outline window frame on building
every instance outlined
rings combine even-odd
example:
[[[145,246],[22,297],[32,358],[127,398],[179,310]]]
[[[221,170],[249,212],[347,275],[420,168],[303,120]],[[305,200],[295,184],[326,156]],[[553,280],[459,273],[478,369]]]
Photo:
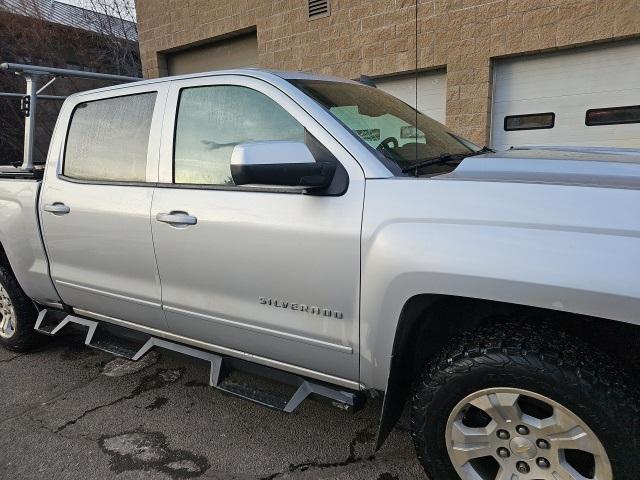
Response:
[[[635,124],[640,123],[640,105],[625,105],[627,106],[609,107],[603,107],[588,109],[585,113],[585,125],[589,127],[620,125]],[[597,112],[605,112],[610,113],[623,112],[630,109],[634,109],[637,110],[637,118],[630,120],[618,120],[602,122],[594,122],[589,119],[590,114]]]
[[[537,113],[523,114],[508,115],[504,117],[503,123],[503,127],[504,131],[521,131],[534,130],[551,129],[555,127],[555,112],[541,112]],[[509,120],[516,118],[519,119],[524,119],[534,117],[539,117],[542,116],[550,116],[550,123],[543,125],[537,126],[509,128],[508,127]]]

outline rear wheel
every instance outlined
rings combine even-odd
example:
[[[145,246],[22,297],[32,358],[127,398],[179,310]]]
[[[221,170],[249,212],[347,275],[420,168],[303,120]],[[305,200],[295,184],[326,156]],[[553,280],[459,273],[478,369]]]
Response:
[[[38,313],[34,305],[22,290],[11,271],[4,266],[0,266],[0,344],[6,348],[14,351],[25,352],[35,346],[41,338],[34,329]]]
[[[621,381],[622,375],[603,357],[579,342],[557,332],[517,324],[467,333],[460,343],[431,364],[417,388],[412,404],[412,434],[418,456],[430,479],[459,478],[469,480],[628,480],[640,478],[640,413],[636,394]]]

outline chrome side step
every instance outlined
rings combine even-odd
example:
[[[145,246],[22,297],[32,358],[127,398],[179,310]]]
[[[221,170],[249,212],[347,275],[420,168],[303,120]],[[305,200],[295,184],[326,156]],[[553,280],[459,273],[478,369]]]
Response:
[[[105,328],[100,328],[105,323],[80,317],[56,310],[42,310],[39,314],[35,327],[36,331],[51,336],[55,335],[71,323],[86,327],[85,344],[90,347],[105,351],[114,355],[137,361],[154,348],[166,349],[206,361],[210,363],[209,385],[229,394],[278,410],[289,413],[294,411],[308,396],[314,396],[328,401],[333,405],[343,410],[353,412],[359,410],[364,403],[364,396],[359,392],[355,392],[310,380],[300,376],[261,365],[195,348],[156,337],[144,335],[146,341],[138,342],[114,335]],[[289,386],[292,392],[289,396],[276,389],[266,387],[257,382],[238,381],[232,377],[235,372],[247,373],[249,377],[258,377]]]

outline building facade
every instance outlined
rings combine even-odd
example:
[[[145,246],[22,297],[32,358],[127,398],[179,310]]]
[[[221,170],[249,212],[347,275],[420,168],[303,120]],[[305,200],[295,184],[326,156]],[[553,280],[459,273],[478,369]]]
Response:
[[[319,0],[136,0],[143,74],[149,77],[245,66],[308,71],[356,79],[366,74],[381,88],[404,99],[439,120],[476,143],[500,146],[543,143],[588,145],[593,144],[640,147],[640,124],[628,120],[640,117],[640,75],[640,1],[634,0]],[[588,117],[613,118],[614,122],[589,125]]]

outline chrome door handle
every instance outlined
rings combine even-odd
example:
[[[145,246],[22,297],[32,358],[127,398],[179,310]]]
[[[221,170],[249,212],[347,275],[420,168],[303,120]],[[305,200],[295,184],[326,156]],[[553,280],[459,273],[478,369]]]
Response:
[[[165,223],[176,226],[180,226],[197,225],[197,218],[188,214],[187,212],[179,211],[173,211],[169,213],[159,213],[155,216],[157,221]]]
[[[52,213],[58,215],[62,215],[70,213],[70,207],[66,206],[64,203],[58,202],[53,202],[55,203],[45,205],[44,207],[44,211]]]

